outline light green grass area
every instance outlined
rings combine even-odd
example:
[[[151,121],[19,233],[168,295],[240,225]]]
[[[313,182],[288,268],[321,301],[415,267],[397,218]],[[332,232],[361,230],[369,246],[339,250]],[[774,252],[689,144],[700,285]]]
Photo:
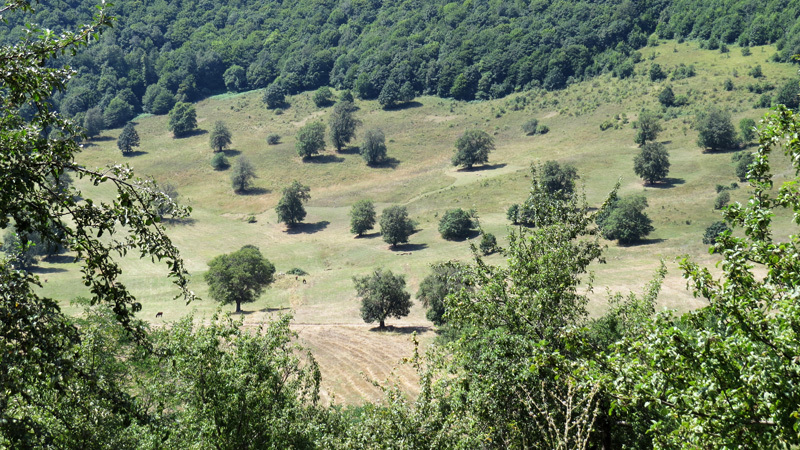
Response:
[[[289,98],[291,106],[280,115],[263,107],[260,91],[213,97],[197,103],[198,128],[208,131],[216,120],[224,120],[233,135],[233,146],[227,153],[231,161],[243,155],[250,159],[258,175],[252,195],[236,195],[230,187],[229,171],[213,171],[207,133],[175,140],[167,129],[167,116],[149,116],[136,119],[142,154],[125,159],[115,146],[119,130],[108,131],[78,156],[81,163],[91,167],[128,162],[141,175],[177,185],[181,202],[193,207],[192,221],[167,225],[168,232],[182,252],[193,278],[192,289],[203,299],[190,305],[171,299],[175,292],[165,277],[164,267],[128,257],[123,263],[124,279],[144,304],[143,318],[153,318],[159,310],[166,316],[154,322],[175,320],[191,310],[207,318],[218,306],[209,298],[202,278],[212,257],[251,244],[258,246],[282,274],[295,266],[310,273],[299,279],[280,275],[257,303],[242,305],[250,314],[245,322],[265,320],[275,309],[290,308],[299,324],[362,324],[351,278],[381,267],[406,275],[409,290],[414,294],[433,262],[470,259],[469,242],[447,242],[437,234],[438,218],[450,207],[475,208],[484,229],[495,234],[503,246],[509,226],[504,214],[509,205],[525,200],[530,182],[529,164],[553,160],[576,165],[590,205],[598,206],[619,179],[622,195],[642,193],[647,196],[655,230],[642,245],[620,247],[609,241],[605,264],[593,266],[595,276],[591,314],[605,311],[606,286],[615,291],[641,290],[663,257],[670,269],[660,300],[662,306],[683,311],[703,305],[686,291],[675,260],[685,254],[710,267],[716,260],[700,241],[705,228],[721,216],[713,207],[715,185],[736,182],[730,152],[704,153],[696,146],[697,133],[691,128],[695,113],[715,104],[731,111],[735,127],[742,118],[760,119],[767,110],[752,108],[761,95],[747,92],[746,84],[766,81],[778,87],[796,74],[794,66],[769,62],[774,47],[755,47],[747,58],[735,47],[728,54],[698,49],[697,44],[670,41],[644,49],[634,77],[622,81],[607,74],[558,92],[532,91],[493,101],[466,103],[432,97],[418,97],[419,106],[384,112],[375,101],[357,101],[356,117],[362,121],[356,142],[367,128],[380,127],[386,135],[389,156],[398,162],[394,167],[369,168],[354,150],[337,154],[331,144],[315,162],[302,162],[295,150],[295,132],[308,121],[327,121],[332,108],[316,109],[308,92]],[[375,200],[378,211],[391,204],[405,204],[419,225],[408,246],[392,252],[376,232],[358,239],[349,233],[349,207],[361,197]],[[664,130],[659,137],[670,153],[672,183],[662,187],[645,187],[633,172],[633,156],[638,152],[631,124],[643,108],[665,113]],[[494,136],[496,146],[487,169],[460,172],[450,165],[456,138],[468,128],[480,128]],[[277,222],[274,210],[283,187],[297,179],[312,188],[305,225],[292,234]],[[72,265],[41,263],[46,292],[66,300],[84,294],[77,270]],[[657,63],[669,73],[680,63],[695,66],[696,76],[682,80],[651,82],[647,76],[651,63]],[[672,86],[676,95],[688,95],[689,105],[664,111],[656,98],[666,84]],[[387,322],[396,325],[430,325],[420,305],[416,303],[409,317]],[[551,129],[547,135],[526,136],[520,127],[532,117]],[[776,156],[777,181],[794,176],[783,159]],[[749,68],[760,63],[766,78],[757,81],[748,76]],[[748,187],[742,183],[740,189],[731,191],[732,201],[745,201]],[[264,140],[269,133],[279,133],[281,144],[270,146]],[[610,118],[620,125],[601,132],[600,124]],[[732,78],[736,89],[725,92],[723,82]],[[778,229],[788,234],[792,229],[785,219]],[[495,255],[487,260],[500,264],[503,258]],[[248,215],[255,215],[256,223],[245,223]]]

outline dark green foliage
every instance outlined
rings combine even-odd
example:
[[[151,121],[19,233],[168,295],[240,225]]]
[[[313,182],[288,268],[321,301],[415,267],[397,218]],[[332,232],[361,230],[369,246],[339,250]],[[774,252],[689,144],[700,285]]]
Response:
[[[479,249],[483,255],[489,255],[497,251],[498,247],[496,237],[491,233],[487,233],[483,232],[481,236],[481,241],[479,245]]]
[[[740,181],[747,181],[747,173],[750,165],[754,162],[754,158],[752,153],[744,151],[740,151],[733,154],[732,159],[732,163],[734,164],[734,168],[735,174]]]
[[[278,221],[284,223],[290,228],[301,222],[305,218],[306,214],[303,203],[310,199],[310,188],[295,180],[291,185],[283,189],[281,198],[276,208],[276,212],[278,217]]]
[[[651,220],[643,210],[648,206],[646,198],[642,195],[624,197],[610,203],[607,208],[601,212],[597,219],[597,223],[604,238],[611,240],[616,240],[621,244],[629,244],[637,242],[654,230]]]
[[[126,123],[134,117],[134,111],[132,106],[118,97],[114,97],[104,111],[103,117],[105,128],[117,128]]]
[[[475,129],[471,129],[463,133],[458,139],[455,144],[456,152],[452,159],[453,166],[463,166],[470,170],[474,164],[484,164],[488,162],[488,155],[495,148],[493,138],[483,131]]]
[[[760,64],[753,67],[752,67],[748,73],[751,77],[755,78],[759,78],[763,77],[763,74],[762,69]]]
[[[784,105],[790,109],[797,109],[800,104],[800,80],[796,78],[789,80],[781,86],[776,95],[775,99],[775,103]]]
[[[754,119],[748,118],[742,118],[739,123],[740,137],[742,143],[748,143],[752,141],[756,136],[756,123]]]
[[[271,133],[267,135],[266,140],[269,146],[270,145],[277,145],[280,141],[280,135],[276,133]]]
[[[333,103],[333,94],[329,87],[325,86],[321,86],[313,93],[312,99],[315,105],[320,108],[324,107],[329,106]]]
[[[286,272],[288,275],[292,275],[301,276],[308,275],[308,273],[302,269],[296,267],[291,269]]]
[[[355,136],[355,130],[360,125],[360,121],[353,116],[353,107],[352,103],[338,102],[333,110],[329,122],[330,138],[337,151],[341,151]]]
[[[323,150],[325,146],[325,125],[321,122],[311,122],[301,127],[297,132],[295,146],[299,156],[305,159],[309,158]]]
[[[539,134],[543,134],[541,135],[547,134],[550,130],[548,126],[546,125],[540,125],[539,128]]]
[[[654,141],[662,130],[662,126],[657,115],[654,113],[647,110],[642,110],[639,115],[638,119],[635,124],[637,130],[634,141],[641,146],[645,144],[648,141]]]
[[[118,149],[125,155],[131,153],[134,147],[139,147],[140,143],[140,139],[133,123],[128,122],[125,126],[119,136],[117,142]]]
[[[236,193],[242,193],[247,191],[250,187],[253,179],[257,177],[253,166],[245,156],[240,156],[235,161],[232,168],[230,177],[232,186]]]
[[[523,124],[522,128],[526,135],[533,135],[537,133],[538,129],[538,120],[534,118],[535,119],[530,119]]]
[[[395,205],[387,207],[383,211],[380,220],[380,225],[382,237],[384,241],[394,247],[399,243],[407,243],[410,235],[414,232],[415,222],[409,219],[407,209],[403,206]]]
[[[767,108],[771,107],[772,103],[772,98],[769,94],[765,93],[759,97],[759,101],[753,106],[756,108]]]
[[[361,315],[363,320],[368,323],[378,321],[380,330],[385,328],[385,320],[391,317],[400,318],[409,314],[412,305],[409,294],[405,289],[405,278],[401,275],[395,275],[389,270],[376,269],[370,276],[358,277],[352,277],[358,295],[361,299]]]
[[[507,210],[506,216],[509,221],[515,225],[519,224],[519,218],[520,204],[512,204]]]
[[[731,79],[727,78],[723,84],[723,87],[725,91],[731,91],[734,89],[734,85]]]
[[[150,208],[154,215],[162,219],[170,219],[179,218],[181,209],[177,202],[179,195],[177,189],[172,183],[168,182],[157,184],[153,183],[147,183],[157,194],[156,198],[150,203]]]
[[[659,64],[653,63],[649,70],[649,76],[651,81],[659,81],[666,78],[666,75]]]
[[[660,93],[658,97],[658,100],[663,106],[668,107],[675,105],[675,96],[673,91],[670,86],[666,86]]]
[[[216,170],[223,170],[229,167],[229,162],[227,158],[224,153],[215,153],[211,160],[212,167]]]
[[[731,231],[730,227],[724,222],[720,221],[716,221],[706,228],[702,240],[703,244],[711,245],[715,243],[717,239],[722,233]]]
[[[179,102],[169,111],[169,130],[172,131],[174,136],[177,137],[185,136],[196,129],[197,125],[196,113],[195,108],[191,103]]]
[[[258,299],[266,286],[273,282],[273,276],[276,268],[263,256],[257,246],[247,245],[235,252],[217,256],[209,262],[209,271],[204,275],[204,279],[209,286],[209,296],[222,304],[236,303],[236,313],[241,312],[241,304],[253,302]]]
[[[394,81],[390,80],[385,84],[378,97],[378,101],[381,106],[385,109],[389,109],[395,106],[401,101],[400,88]]]
[[[235,92],[244,91],[247,87],[247,78],[245,68],[235,64],[227,68],[223,75],[223,79],[225,86],[228,91]]]
[[[443,215],[439,223],[438,229],[443,239],[450,240],[459,240],[466,239],[477,226],[474,211],[466,211],[460,208],[447,210]]]
[[[723,208],[727,206],[730,201],[730,193],[726,191],[721,191],[718,195],[715,200],[714,205],[714,209],[718,210]]]
[[[385,137],[381,129],[369,129],[364,135],[364,140],[360,148],[360,153],[368,165],[372,165],[379,164],[385,160],[387,156],[387,149],[385,143]]]
[[[162,86],[153,84],[147,87],[147,89],[143,97],[142,102],[145,113],[146,112],[159,115],[168,113],[176,103],[174,95]]]
[[[216,121],[210,134],[209,135],[209,146],[216,152],[220,152],[231,144],[231,134],[224,122],[220,121]]]
[[[104,128],[104,121],[102,109],[98,106],[88,109],[85,116],[84,115],[83,126],[88,137],[93,137],[99,135]]]
[[[686,66],[685,64],[681,63],[673,70],[671,77],[672,80],[680,80],[688,78],[695,76],[696,72],[693,65]]]
[[[709,149],[712,151],[735,148],[739,145],[736,132],[731,120],[730,113],[713,106],[706,111],[699,114],[695,126],[699,134],[697,143],[700,147]]]
[[[269,109],[274,109],[283,107],[286,103],[286,91],[283,86],[277,83],[271,83],[265,90],[262,99]]]
[[[373,202],[367,199],[362,199],[353,204],[350,214],[351,233],[361,236],[366,232],[374,228],[376,221],[376,214]]]
[[[573,194],[575,189],[575,182],[578,178],[576,166],[568,164],[562,165],[555,161],[546,161],[542,166],[539,175],[539,180],[544,191],[552,195],[565,197]]]
[[[353,97],[352,92],[348,89],[344,89],[340,94],[339,98],[339,102],[347,102],[352,103],[355,101]]]
[[[438,326],[446,324],[445,311],[445,296],[457,293],[466,287],[461,281],[458,270],[455,266],[444,264],[436,264],[431,267],[431,271],[423,280],[420,284],[416,297],[423,305],[427,309],[426,314],[426,318]]]
[[[668,175],[670,166],[669,155],[663,144],[652,142],[643,145],[639,153],[634,158],[634,172],[647,183],[651,184],[664,179]]]

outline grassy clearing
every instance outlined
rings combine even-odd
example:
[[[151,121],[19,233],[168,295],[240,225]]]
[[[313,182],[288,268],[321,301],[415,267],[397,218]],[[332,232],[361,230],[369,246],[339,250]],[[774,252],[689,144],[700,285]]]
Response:
[[[766,80],[777,87],[796,73],[793,66],[768,62],[773,47],[757,47],[745,58],[736,47],[726,54],[698,49],[697,44],[668,42],[645,50],[633,78],[621,80],[605,75],[558,92],[531,91],[497,101],[466,103],[430,97],[419,97],[416,107],[382,112],[376,102],[358,101],[359,137],[367,128],[382,127],[394,165],[370,169],[353,149],[337,155],[331,146],[314,162],[303,162],[294,150],[294,135],[301,125],[314,120],[326,121],[332,108],[316,109],[308,92],[291,98],[291,106],[280,115],[263,108],[260,91],[211,97],[197,104],[199,128],[207,131],[216,120],[224,120],[233,134],[233,149],[226,151],[230,159],[247,155],[259,176],[250,195],[234,195],[226,171],[213,171],[207,133],[175,140],[167,130],[167,116],[150,116],[137,118],[142,154],[124,159],[114,145],[119,130],[108,131],[79,157],[88,167],[127,162],[140,174],[176,184],[183,202],[194,207],[192,222],[168,225],[170,235],[182,251],[194,279],[192,288],[205,299],[190,305],[171,300],[173,293],[161,267],[131,258],[123,261],[124,278],[143,302],[146,319],[164,311],[164,319],[152,319],[155,324],[172,321],[193,310],[205,318],[219,307],[209,298],[202,278],[210,258],[248,244],[257,245],[282,273],[296,266],[308,272],[305,282],[283,274],[258,302],[246,306],[245,324],[256,325],[278,312],[293,312],[301,340],[313,350],[322,364],[327,396],[352,404],[376,394],[359,371],[382,379],[405,351],[410,351],[408,336],[402,333],[376,334],[361,322],[351,278],[381,266],[406,276],[409,290],[414,294],[432,262],[470,258],[469,242],[446,242],[437,235],[438,219],[447,208],[476,208],[483,227],[505,242],[507,206],[525,199],[529,183],[528,165],[552,159],[577,165],[590,204],[599,205],[616,182],[621,179],[621,194],[645,193],[656,230],[644,244],[624,248],[608,242],[607,263],[593,267],[596,276],[591,313],[600,314],[605,308],[605,286],[614,291],[641,290],[662,257],[670,269],[660,300],[662,306],[686,311],[702,304],[687,293],[675,260],[686,254],[709,266],[715,262],[700,240],[705,228],[720,217],[713,209],[714,185],[735,182],[729,153],[705,154],[697,147],[692,122],[695,113],[714,103],[730,109],[736,126],[743,117],[760,118],[766,110],[752,108],[761,95],[748,92],[746,84],[758,82],[747,75],[750,67],[761,64]],[[393,253],[377,234],[355,239],[349,232],[349,207],[359,198],[372,198],[380,209],[393,203],[405,204],[420,227],[408,247]],[[671,183],[663,187],[644,187],[633,171],[632,157],[637,153],[632,125],[642,107],[664,112],[666,118],[660,138],[671,154]],[[456,138],[467,128],[481,128],[494,136],[497,148],[485,170],[458,171],[449,164]],[[282,188],[297,179],[312,188],[306,223],[301,232],[289,233],[276,220],[274,209]],[[68,264],[43,264],[45,291],[65,300],[84,294],[76,269]],[[651,83],[647,74],[652,62],[671,72],[678,64],[695,65],[696,77]],[[387,323],[419,331],[425,343],[435,336],[418,304],[408,317]],[[656,98],[666,84],[689,99],[689,106],[663,111]],[[550,128],[548,135],[524,136],[521,125],[532,117]],[[268,133],[279,133],[282,143],[271,147],[264,142]],[[732,192],[733,201],[747,198],[745,186]],[[613,119],[619,126],[600,132],[600,123]],[[735,90],[724,91],[723,82],[732,78]],[[247,215],[255,215],[256,223],[245,223]],[[794,176],[781,168],[779,177]],[[406,384],[411,375],[400,370]],[[498,255],[488,259],[500,263]]]

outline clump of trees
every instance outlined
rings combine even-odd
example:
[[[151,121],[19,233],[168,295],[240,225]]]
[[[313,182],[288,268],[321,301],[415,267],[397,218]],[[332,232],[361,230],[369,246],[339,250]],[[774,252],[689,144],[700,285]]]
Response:
[[[278,217],[278,221],[286,224],[289,228],[293,227],[302,221],[306,217],[306,212],[303,203],[310,199],[310,187],[306,186],[295,180],[291,185],[283,189],[281,198],[276,208],[276,212]]]
[[[182,137],[187,135],[196,129],[197,125],[196,112],[195,108],[192,104],[184,102],[178,102],[169,112],[169,130],[172,131],[175,137]]]
[[[264,288],[273,282],[274,278],[275,268],[261,253],[257,246],[247,245],[235,252],[217,256],[209,262],[209,269],[203,277],[209,286],[209,295],[215,300],[223,304],[236,303],[236,313],[241,313],[241,304],[254,302],[262,293]]]
[[[376,269],[371,275],[362,277],[352,277],[358,295],[361,299],[361,312],[362,318],[366,323],[379,322],[379,330],[386,329],[385,320],[391,317],[400,318],[409,314],[412,305],[409,294],[405,289],[405,278],[401,275],[395,275],[389,270]]]
[[[452,209],[446,211],[440,220],[438,229],[443,239],[451,240],[457,240],[466,239],[474,229],[478,227],[475,211],[466,211],[460,208]]]
[[[452,159],[453,166],[462,166],[470,170],[475,164],[484,164],[488,162],[488,155],[495,148],[493,138],[483,131],[475,129],[471,129],[463,133],[455,143],[456,151]]]
[[[268,109],[275,109],[284,107],[286,104],[286,91],[283,86],[278,83],[272,83],[265,89],[262,100],[266,105]]]

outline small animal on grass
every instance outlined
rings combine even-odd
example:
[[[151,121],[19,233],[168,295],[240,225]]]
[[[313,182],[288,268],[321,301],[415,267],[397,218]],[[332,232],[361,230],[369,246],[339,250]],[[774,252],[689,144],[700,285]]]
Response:
[[[302,280],[303,284],[307,284],[306,279],[304,279]]]
[[[163,316],[163,312],[159,312],[156,314],[156,318],[159,318]]]

